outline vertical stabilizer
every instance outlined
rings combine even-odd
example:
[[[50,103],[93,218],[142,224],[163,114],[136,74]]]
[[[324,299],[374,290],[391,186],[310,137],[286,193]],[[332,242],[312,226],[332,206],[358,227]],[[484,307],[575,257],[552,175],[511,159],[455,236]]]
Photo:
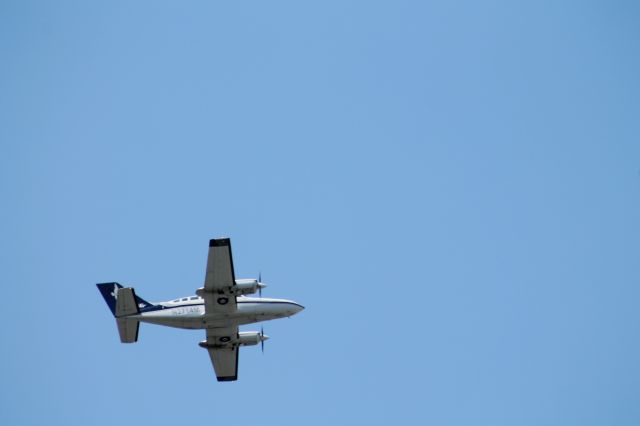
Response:
[[[109,308],[116,319],[120,339],[122,343],[133,343],[137,341],[139,330],[139,321],[128,316],[140,314],[140,307],[154,306],[139,297],[137,297],[133,288],[124,288],[119,284],[114,282],[108,283],[96,284]]]
[[[100,292],[108,306],[114,316],[116,316],[116,306],[118,298],[119,293],[123,287],[123,286],[116,282],[104,283],[96,284]],[[134,298],[139,309],[146,309],[152,308],[156,306],[137,296],[134,291]]]
[[[115,317],[116,300],[117,300],[119,290],[123,287],[119,284],[115,282],[110,283],[106,283],[96,284],[100,292],[112,313]]]

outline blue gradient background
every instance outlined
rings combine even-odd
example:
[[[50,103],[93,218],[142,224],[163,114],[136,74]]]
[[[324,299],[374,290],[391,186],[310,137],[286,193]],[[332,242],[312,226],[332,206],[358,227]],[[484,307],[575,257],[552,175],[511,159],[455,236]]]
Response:
[[[0,1],[0,264],[4,322],[0,330],[0,412],[6,425],[218,424],[305,425],[640,425],[640,268],[638,264],[640,203],[640,9],[635,2],[378,1],[187,1],[38,2]],[[263,357],[256,348],[245,348],[240,355],[240,380],[232,384],[217,383],[206,352],[196,346],[204,333],[142,325],[137,345],[120,345],[113,319],[93,284],[111,280],[134,286],[142,297],[158,301],[191,294],[202,284],[209,237],[231,236],[237,277],[255,277],[260,270],[269,286],[264,296],[292,298],[308,308],[296,317],[264,324],[270,339]]]

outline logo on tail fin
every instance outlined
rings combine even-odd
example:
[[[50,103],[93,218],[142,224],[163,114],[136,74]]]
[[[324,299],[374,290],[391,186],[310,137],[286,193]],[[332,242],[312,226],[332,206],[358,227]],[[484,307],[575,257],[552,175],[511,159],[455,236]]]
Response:
[[[117,284],[114,284],[114,287],[113,292],[110,293],[110,295],[114,297],[117,301],[119,288]],[[139,301],[138,306],[139,308],[143,308],[147,306],[148,305],[140,300],[142,299],[137,298]]]
[[[118,299],[118,295],[123,288],[120,284],[113,282],[108,283],[104,283],[96,284],[99,290],[113,314],[115,315],[116,307]],[[135,302],[139,309],[147,309],[154,308],[154,305],[136,295],[135,292],[133,293]]]

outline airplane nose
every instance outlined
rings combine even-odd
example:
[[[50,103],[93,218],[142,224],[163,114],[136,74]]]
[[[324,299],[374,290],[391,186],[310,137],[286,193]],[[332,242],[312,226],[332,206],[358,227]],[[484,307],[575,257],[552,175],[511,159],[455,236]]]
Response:
[[[292,307],[293,313],[296,314],[300,312],[305,309],[302,305],[296,304],[294,303]]]

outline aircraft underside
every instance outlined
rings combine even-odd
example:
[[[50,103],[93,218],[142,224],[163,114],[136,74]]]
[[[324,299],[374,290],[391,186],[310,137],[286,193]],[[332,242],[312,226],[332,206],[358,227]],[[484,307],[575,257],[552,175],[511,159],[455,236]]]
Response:
[[[254,302],[250,301],[239,303],[237,311],[229,314],[205,314],[204,304],[196,304],[177,307],[170,307],[155,311],[141,313],[128,318],[147,323],[185,329],[201,329],[227,327],[233,325],[244,325],[281,318],[291,316],[300,310],[299,305],[285,300],[275,299],[259,299]]]

